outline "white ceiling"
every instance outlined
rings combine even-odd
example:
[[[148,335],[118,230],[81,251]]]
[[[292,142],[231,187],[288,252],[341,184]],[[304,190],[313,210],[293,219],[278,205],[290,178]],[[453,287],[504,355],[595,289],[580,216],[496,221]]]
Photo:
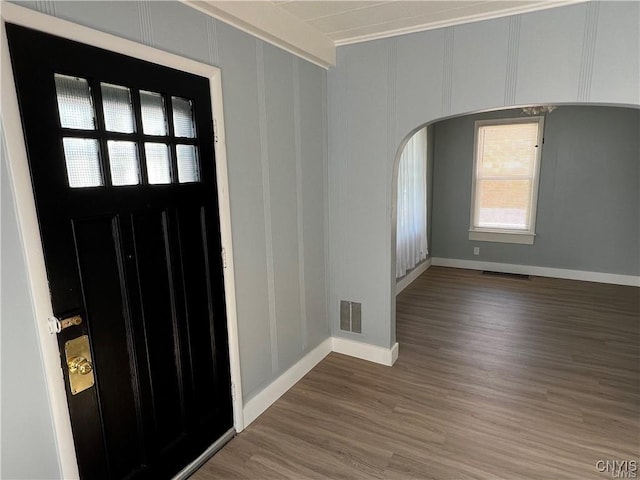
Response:
[[[454,24],[464,23],[478,19],[491,18],[554,6],[560,3],[547,0],[485,1],[439,1],[434,0],[412,1],[310,1],[284,0],[274,2],[278,7],[315,28],[339,45],[351,43]]]
[[[326,68],[335,65],[336,46],[349,44],[436,28],[501,17],[581,2],[586,0],[448,0],[379,1],[303,0],[264,0],[260,1],[232,0],[180,0],[188,5]]]

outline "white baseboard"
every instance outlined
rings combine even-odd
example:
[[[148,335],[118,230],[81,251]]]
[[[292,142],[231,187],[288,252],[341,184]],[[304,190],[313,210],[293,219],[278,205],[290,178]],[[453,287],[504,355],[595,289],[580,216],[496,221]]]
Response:
[[[295,364],[283,373],[265,388],[246,402],[243,408],[244,424],[245,428],[251,423],[294,385],[332,351],[332,338],[330,337],[324,341],[318,346],[311,351]]]
[[[400,293],[430,267],[432,263],[431,256],[417,266],[406,275],[396,282],[396,296]]]
[[[321,361],[332,351],[388,366],[392,366],[398,358],[399,343],[390,348],[385,348],[343,338],[329,337],[282,374],[266,387],[246,402],[243,408],[244,426],[245,428],[256,419]]]
[[[392,346],[391,351],[391,360],[390,364],[391,366],[395,363],[398,358],[399,352],[399,343],[397,342]]]
[[[332,351],[380,364],[388,366],[392,366],[398,358],[398,343],[395,343],[393,347],[387,348],[376,346],[340,337],[332,337]]]
[[[434,266],[439,266],[468,269],[477,270],[486,270],[500,272],[566,279],[611,284],[640,287],[640,276],[612,274],[608,273],[584,271],[524,265],[499,263],[434,257],[431,263]]]

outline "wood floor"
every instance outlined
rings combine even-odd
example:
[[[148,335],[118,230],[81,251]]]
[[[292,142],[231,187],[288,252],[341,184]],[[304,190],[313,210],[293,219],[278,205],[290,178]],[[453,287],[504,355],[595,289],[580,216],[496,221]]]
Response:
[[[389,368],[333,353],[191,477],[197,480],[228,478],[249,479],[376,479],[614,479],[611,473],[597,471],[597,460],[640,460],[640,297],[638,288],[534,277],[530,280],[486,276],[474,271],[432,267],[397,298],[397,336],[401,352],[395,365]]]

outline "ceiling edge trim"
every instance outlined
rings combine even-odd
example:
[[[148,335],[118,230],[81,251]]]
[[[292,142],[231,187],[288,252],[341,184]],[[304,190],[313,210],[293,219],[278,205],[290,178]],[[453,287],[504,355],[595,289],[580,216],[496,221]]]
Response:
[[[316,29],[295,17],[284,10],[269,2],[244,2],[188,0],[179,0],[184,4],[199,11],[233,26],[238,29],[326,69],[336,65],[336,47],[333,41]]]
[[[380,33],[356,36],[349,38],[335,41],[336,47],[355,44],[380,39],[442,28],[452,26],[461,25],[480,21],[489,20],[554,8],[588,2],[589,0],[560,0],[546,2],[542,4],[516,7],[498,12],[479,14],[446,21],[428,23],[399,29],[395,29]]]

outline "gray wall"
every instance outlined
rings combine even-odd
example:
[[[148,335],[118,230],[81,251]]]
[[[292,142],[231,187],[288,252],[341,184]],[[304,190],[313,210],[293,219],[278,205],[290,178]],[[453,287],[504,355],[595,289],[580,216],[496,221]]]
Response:
[[[640,42],[638,25],[640,3],[608,1],[582,3],[514,16],[444,28],[346,46],[338,47],[336,68],[330,70],[328,79],[330,264],[329,307],[333,335],[344,336],[387,348],[395,342],[395,268],[391,245],[394,159],[402,140],[416,128],[447,117],[504,107],[548,103],[593,103],[640,105]],[[338,308],[340,299],[362,302],[362,335],[340,332]]]
[[[14,201],[8,176],[6,147],[3,133],[0,128],[0,151],[2,159],[0,166],[0,219],[1,223],[0,252],[1,265],[0,284],[0,350],[1,354],[0,371],[0,388],[2,395],[0,416],[1,432],[0,443],[2,450],[0,479],[31,479],[60,478],[60,472],[54,438],[53,425],[45,382],[39,343],[33,317],[33,309],[27,281],[25,260],[19,235]]]
[[[243,394],[246,401],[330,335],[327,312],[325,265],[327,242],[325,237],[327,159],[326,144],[326,71],[175,1],[147,2],[74,2],[17,2],[52,15],[219,67],[222,71],[238,315]],[[30,369],[38,399],[34,405],[23,403],[16,421],[3,424],[3,437],[21,439],[27,426],[37,426],[38,441],[26,451],[22,443],[2,442],[3,478],[58,477],[57,465],[49,459],[54,448],[41,366],[36,364]],[[19,308],[3,302],[3,341],[37,355],[37,342],[31,308]],[[14,250],[18,249],[16,221],[5,222],[3,205],[2,235],[14,240],[6,256],[3,248],[2,278],[16,279],[11,298],[29,305],[31,299],[25,281],[25,268]],[[3,388],[3,416],[22,401],[22,392]],[[43,475],[20,468],[26,454],[41,461]],[[17,377],[5,377],[5,367],[14,364],[14,359],[4,355],[14,350],[2,350],[3,382],[17,382]],[[17,422],[22,417],[34,418],[31,424]],[[3,176],[3,195],[9,191]],[[24,325],[17,332],[10,325]],[[3,299],[8,284],[3,283]]]
[[[640,275],[640,109],[582,106],[562,106],[546,116],[540,175],[535,242],[532,246],[472,241],[468,239],[474,143],[474,121],[483,119],[522,117],[521,110],[465,116],[435,123],[435,144],[433,256],[438,257],[518,264],[632,275]],[[472,249],[480,246],[480,256],[474,256]]]

